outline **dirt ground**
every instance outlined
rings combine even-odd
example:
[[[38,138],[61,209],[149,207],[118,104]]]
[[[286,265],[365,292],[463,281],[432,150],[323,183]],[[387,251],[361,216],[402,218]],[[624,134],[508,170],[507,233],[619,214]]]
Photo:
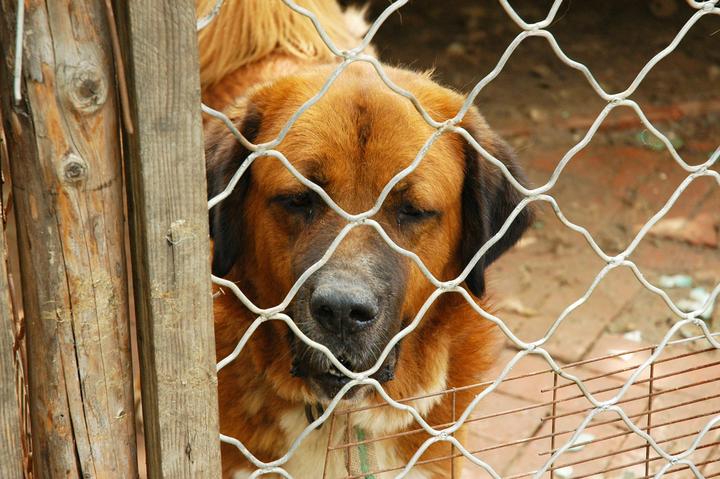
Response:
[[[587,146],[572,159],[550,192],[569,221],[586,228],[607,254],[618,254],[630,244],[640,228],[661,208],[688,175],[628,107],[614,109]],[[560,61],[544,38],[528,38],[519,46],[497,78],[481,91],[476,102],[490,124],[514,146],[533,186],[545,185],[561,158],[583,137],[606,103],[592,89],[584,76]],[[520,31],[497,2],[414,0],[393,15],[380,30],[374,42],[383,61],[420,70],[435,68],[435,78],[465,93],[494,68],[505,49]],[[561,223],[549,204],[541,204],[531,232],[494,267],[491,286],[498,314],[524,342],[541,339],[565,308],[583,296],[605,263],[596,255],[582,236]],[[669,44],[695,10],[682,1],[641,1],[565,2],[550,28],[565,54],[587,66],[606,91],[613,93],[626,89],[646,63]],[[706,161],[720,142],[720,16],[704,16],[693,26],[674,52],[655,67],[632,96],[656,128],[668,135],[683,160],[692,165]],[[570,314],[545,346],[560,365],[657,344],[677,318],[661,298],[644,287],[627,267],[612,270],[599,284],[587,302]],[[720,187],[713,179],[701,178],[691,183],[665,218],[653,228],[630,257],[650,283],[658,286],[680,274],[685,287],[662,287],[674,301],[688,300],[694,287],[710,291],[720,282],[720,251],[717,238],[720,224]],[[639,478],[657,472],[663,461],[654,461],[648,472],[638,464],[638,436],[626,435],[623,440],[598,442],[595,455],[610,454],[604,460],[555,472],[555,477]],[[550,414],[547,405],[517,413],[509,422],[474,424],[473,444],[479,448],[549,432],[543,418]],[[540,389],[552,385],[552,374],[501,388],[478,406],[480,412],[525,408],[542,403]],[[548,458],[537,451],[537,442],[526,441],[513,448],[479,453],[505,477],[517,477],[540,466]],[[686,386],[683,393],[665,395],[671,404],[692,401],[694,410],[720,407],[717,399],[698,401],[718,388],[716,383],[703,388]],[[544,19],[552,1],[512,1],[519,14],[529,21]],[[708,478],[719,472],[720,450],[711,443],[693,456],[699,462],[708,462],[703,472]],[[547,363],[539,357],[524,358],[510,375],[547,369]],[[589,377],[592,371],[639,364],[641,358],[624,356],[613,367],[595,363],[579,368]],[[704,423],[687,422],[680,407],[670,407],[680,422],[667,431],[697,431]],[[707,348],[707,342],[697,341],[676,346],[675,353]],[[712,366],[695,373],[704,378],[719,378],[720,368]],[[716,307],[708,319],[715,331],[720,330],[720,308]],[[718,353],[693,356],[701,364],[714,364]],[[374,0],[369,17],[374,18],[389,2]],[[698,335],[698,327],[685,327],[673,339]],[[462,477],[490,477],[477,467]],[[669,477],[694,477],[686,468]],[[503,357],[508,361],[516,351],[508,344]],[[614,424],[610,430],[627,431],[625,424]],[[592,450],[558,461],[561,465]],[[583,417],[576,415],[571,422],[575,428]],[[619,389],[621,377],[612,375]],[[680,375],[690,385],[689,374]],[[569,433],[557,441],[569,440]]]

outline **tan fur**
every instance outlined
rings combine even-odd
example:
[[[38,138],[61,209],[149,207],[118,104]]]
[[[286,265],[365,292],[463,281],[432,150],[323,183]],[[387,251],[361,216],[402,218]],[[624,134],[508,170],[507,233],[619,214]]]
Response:
[[[320,101],[298,119],[279,148],[302,174],[311,175],[319,162],[329,195],[345,210],[355,214],[369,208],[390,179],[412,161],[432,131],[409,102],[389,90],[368,65],[352,64]],[[204,99],[227,114],[240,129],[250,108],[263,113],[257,143],[273,139],[298,107],[317,92],[333,68],[318,48],[317,36],[307,19],[296,17],[276,0],[227,0],[215,29],[201,35]],[[263,462],[281,458],[304,426],[303,404],[316,400],[304,381],[289,374],[292,358],[287,340],[288,328],[284,323],[270,321],[259,327],[237,359],[218,373],[221,433],[237,438]],[[417,329],[404,339],[394,379],[383,385],[391,397],[400,399],[479,382],[492,363],[497,344],[494,326],[478,316],[458,294],[444,294],[432,306]],[[259,158],[252,166],[252,181],[237,216],[247,234],[237,246],[246,253],[227,278],[233,281],[260,307],[274,306],[283,299],[294,282],[290,264],[303,242],[291,240],[298,226],[269,201],[276,195],[303,187],[282,164],[272,158]],[[439,279],[452,279],[463,269],[457,254],[462,232],[461,200],[464,172],[464,141],[457,135],[445,134],[432,147],[418,169],[402,183],[417,204],[444,212],[435,225],[407,232],[394,227],[391,212],[396,193],[391,194],[384,207],[375,217],[398,244],[415,252]],[[460,108],[463,97],[430,81],[429,76],[387,67],[391,79],[414,94],[437,121],[451,118]],[[230,354],[255,317],[229,292],[215,299],[215,323],[218,360]],[[320,479],[329,427],[313,433],[288,464],[288,471],[299,479]],[[354,415],[352,421],[363,426],[371,436],[418,428],[410,414],[386,407]],[[409,264],[401,316],[412,319],[434,289],[416,265]],[[379,442],[385,467],[401,467],[429,436],[424,432]],[[226,161],[237,141],[222,124],[213,120],[206,127],[206,144],[216,152],[209,162]],[[334,0],[309,0],[301,3],[326,15],[323,22],[341,42],[347,41],[346,24]],[[413,403],[431,425],[451,422],[453,405],[449,395]],[[236,448],[222,444],[223,477],[245,477],[254,469]],[[498,140],[475,109],[470,109],[463,124],[493,154]],[[351,232],[334,255],[353,255],[375,232],[364,226]],[[415,467],[409,478],[450,478],[450,460]],[[370,135],[366,143],[358,142],[357,132],[362,111],[370,120]],[[450,444],[442,443],[431,447],[421,459],[451,455]],[[345,222],[328,216],[321,227],[325,234],[336,234]],[[478,391],[464,391],[457,394],[455,409],[462,411]],[[380,404],[384,401],[374,392],[364,398],[364,404]],[[344,463],[335,451],[331,463],[344,475]],[[199,0],[201,12],[215,0]],[[299,34],[302,39],[284,38],[291,30]],[[455,436],[462,441],[466,435],[462,429]],[[395,477],[396,473],[376,476],[380,479]],[[303,241],[312,241],[312,232]]]
[[[335,57],[318,34],[311,21],[306,17],[290,9],[280,0],[225,0],[219,13],[210,24],[199,33],[201,84],[205,94],[229,76],[239,77],[242,68],[261,61],[267,65],[269,60],[279,62],[278,68],[272,71],[288,73],[291,64],[320,63],[335,61]],[[348,49],[358,45],[366,29],[362,28],[364,11],[353,9],[343,12],[334,0],[296,0],[296,4],[313,12],[338,49]],[[217,0],[195,0],[198,17],[209,13]],[[255,77],[245,83],[250,84],[257,83],[259,79]],[[262,65],[253,65],[262,69]]]

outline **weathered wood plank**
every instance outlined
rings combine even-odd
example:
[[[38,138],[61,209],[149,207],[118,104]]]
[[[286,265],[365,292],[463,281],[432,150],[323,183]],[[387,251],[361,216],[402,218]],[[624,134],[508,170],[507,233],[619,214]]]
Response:
[[[116,1],[122,43],[128,72],[131,112],[135,133],[127,136],[126,172],[128,180],[135,295],[140,348],[144,422],[149,477],[194,478],[220,477],[217,398],[209,261],[209,247],[205,173],[200,108],[200,93],[194,5],[192,0]]]
[[[7,263],[7,253],[5,233],[0,223],[0,478],[9,479],[23,479],[23,463],[21,439],[22,435],[19,399],[17,393],[18,372],[16,368],[15,339],[15,322],[13,314]],[[0,212],[3,208],[3,187],[0,183]],[[4,155],[4,144],[0,144],[0,160]],[[1,137],[0,142],[5,142]]]
[[[125,265],[120,143],[112,55],[103,0],[26,1],[24,55],[24,103],[14,107],[10,96],[12,53],[9,49],[14,43],[15,0],[0,0],[0,56],[7,60],[0,68],[0,86],[4,115],[3,121],[8,138],[18,234],[24,312],[27,320],[27,336],[34,471],[37,478],[79,477],[131,477],[137,474],[131,361],[129,351],[127,277]]]

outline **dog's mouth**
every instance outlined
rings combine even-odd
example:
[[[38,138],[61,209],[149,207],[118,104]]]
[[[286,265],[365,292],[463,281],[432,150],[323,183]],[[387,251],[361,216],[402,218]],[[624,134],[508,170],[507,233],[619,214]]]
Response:
[[[322,400],[332,400],[351,379],[343,373],[333,366],[332,369],[322,373],[313,374],[309,378],[311,386]],[[394,364],[384,364],[377,372],[370,377],[382,384],[394,379]],[[359,396],[361,391],[373,387],[369,385],[361,385],[353,387],[346,392],[343,398],[346,400],[355,399]]]
[[[332,400],[352,379],[330,363],[321,368],[316,368],[306,364],[299,364],[295,362],[291,372],[293,376],[304,378],[319,400],[325,402]],[[395,368],[397,361],[397,348],[394,348],[382,365],[375,373],[369,376],[382,384],[394,379]],[[343,400],[351,400],[363,396],[362,391],[369,392],[371,385],[356,385],[344,393]],[[338,360],[347,368],[352,371],[361,371],[362,369],[355,366],[343,356],[339,356]]]
[[[310,377],[310,382],[316,391],[319,390],[326,399],[332,399],[351,379],[334,367],[329,371],[316,374]],[[352,388],[346,393],[346,397],[355,394],[358,388]]]

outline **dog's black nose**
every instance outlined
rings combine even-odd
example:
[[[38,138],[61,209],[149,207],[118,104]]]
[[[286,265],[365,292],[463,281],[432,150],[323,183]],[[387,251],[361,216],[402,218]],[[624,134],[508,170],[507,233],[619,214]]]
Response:
[[[329,331],[342,335],[355,333],[372,324],[377,317],[379,310],[378,299],[368,288],[347,282],[340,282],[335,284],[319,285],[312,294],[310,302],[310,307],[313,318]]]

